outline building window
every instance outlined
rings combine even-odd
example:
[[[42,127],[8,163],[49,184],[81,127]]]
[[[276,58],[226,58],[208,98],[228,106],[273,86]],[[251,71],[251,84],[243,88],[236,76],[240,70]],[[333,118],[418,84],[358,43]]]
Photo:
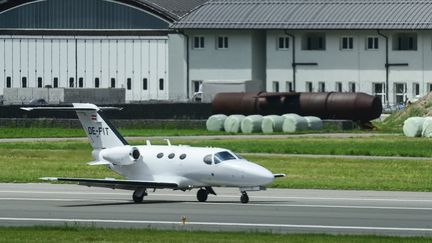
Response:
[[[302,49],[305,50],[324,50],[326,49],[325,44],[326,46],[325,39],[325,35],[321,33],[315,33],[313,34],[308,34],[303,37],[302,45]]]
[[[83,79],[81,76],[79,79],[79,87],[82,88],[83,88]]]
[[[272,91],[275,92],[279,92],[279,82],[277,81],[273,81],[272,84]]]
[[[379,47],[379,41],[378,37],[368,37],[367,40],[367,44],[366,49],[369,50],[377,50]]]
[[[131,86],[132,86],[131,82],[131,78],[127,78],[127,89],[130,90],[131,90]]]
[[[394,36],[393,41],[393,50],[406,50],[410,51],[417,50],[417,35],[415,34],[398,34]]]
[[[53,84],[54,88],[58,88],[58,77],[54,77],[53,82]]]
[[[353,50],[353,37],[342,37],[340,43],[341,41],[340,45],[340,49],[343,50]]]
[[[7,78],[6,76],[6,86],[7,88],[11,88],[12,85],[11,78],[9,75]]]
[[[217,39],[217,48],[220,49],[227,49],[228,47],[228,37],[224,36],[219,36]]]
[[[407,87],[406,83],[396,83],[394,84],[395,94],[395,104],[403,104],[406,102],[407,98]]]
[[[203,36],[195,36],[193,39],[193,48],[196,49],[201,49],[205,47],[205,40]]]
[[[336,82],[336,87],[335,88],[336,92],[342,92],[343,88],[342,90],[343,85],[342,87],[342,82]]]
[[[279,50],[287,50],[289,47],[289,37],[279,37],[278,40],[277,45]]]
[[[164,79],[162,78],[160,79],[159,80],[159,90],[164,90]]]
[[[325,89],[326,91],[325,86],[325,82],[319,82],[318,85],[319,86],[318,89],[319,92],[326,92]]]
[[[420,87],[419,83],[413,83],[413,95],[415,96],[420,95]]]
[[[202,82],[201,80],[197,81],[195,80],[193,81],[192,82],[193,91],[194,93],[201,92],[202,92]]]
[[[27,78],[26,77],[22,77],[22,88],[27,88]]]
[[[352,93],[356,92],[356,84],[354,82],[350,82],[349,85],[349,92],[354,92]]]
[[[37,82],[37,84],[38,88],[42,88],[43,84],[43,82],[42,77],[38,77]]]
[[[288,82],[290,81],[286,82],[286,91],[288,92],[292,92],[293,90],[293,86],[292,82]]]
[[[428,83],[427,86],[427,88],[428,92],[432,92],[432,83]]]
[[[111,78],[111,87],[110,85],[111,88],[115,88],[116,84],[115,78]]]
[[[377,97],[379,97],[383,104],[385,100],[385,87],[384,83],[373,83],[372,86],[373,90],[372,91],[373,95]]]
[[[70,77],[72,78],[69,78],[69,88],[73,88],[75,86],[74,83],[74,78]]]
[[[147,78],[143,78],[143,90],[148,90],[148,79]]]
[[[312,82],[306,82],[306,92],[313,92],[313,86]]]
[[[99,88],[100,86],[100,82],[99,78],[95,78],[95,88]]]

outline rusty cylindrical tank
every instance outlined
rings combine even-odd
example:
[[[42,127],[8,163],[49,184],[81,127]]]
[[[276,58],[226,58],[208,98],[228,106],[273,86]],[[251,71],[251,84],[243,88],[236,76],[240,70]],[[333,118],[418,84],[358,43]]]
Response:
[[[258,92],[256,93],[220,93],[216,95],[212,103],[212,110],[214,114],[219,113],[228,115],[233,114],[242,114],[246,115],[257,114],[265,115],[274,114],[282,115],[288,113],[296,113],[303,116],[316,116],[322,119],[342,119],[366,122],[377,118],[381,115],[382,109],[381,99],[364,93],[338,93],[334,92],[324,93],[299,93],[295,92],[283,93]]]

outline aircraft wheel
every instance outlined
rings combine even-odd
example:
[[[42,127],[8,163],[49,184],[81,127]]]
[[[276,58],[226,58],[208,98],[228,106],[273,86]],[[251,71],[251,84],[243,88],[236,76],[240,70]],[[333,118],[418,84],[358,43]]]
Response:
[[[138,190],[134,192],[132,196],[133,200],[135,203],[139,203],[143,202],[144,197],[146,194],[144,190],[144,192],[140,190],[139,192]]]
[[[199,189],[201,190],[198,190],[197,194],[197,198],[199,202],[204,202],[206,201],[208,197],[208,193],[207,190],[203,189]]]
[[[246,192],[243,192],[240,198],[241,203],[245,203],[244,204],[249,202],[249,198]]]

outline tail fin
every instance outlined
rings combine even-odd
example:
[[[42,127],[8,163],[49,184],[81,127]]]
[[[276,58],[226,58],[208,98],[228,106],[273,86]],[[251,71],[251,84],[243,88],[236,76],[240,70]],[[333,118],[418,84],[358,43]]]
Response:
[[[73,107],[26,107],[20,108],[27,111],[38,110],[53,110],[66,111],[64,110],[76,111],[78,117],[88,137],[90,142],[93,149],[99,149],[110,148],[120,146],[128,145],[127,141],[121,136],[117,130],[108,120],[104,118],[102,114],[104,110],[108,110],[112,109],[121,110],[121,108],[113,107],[97,107],[96,105],[87,103],[73,103]]]

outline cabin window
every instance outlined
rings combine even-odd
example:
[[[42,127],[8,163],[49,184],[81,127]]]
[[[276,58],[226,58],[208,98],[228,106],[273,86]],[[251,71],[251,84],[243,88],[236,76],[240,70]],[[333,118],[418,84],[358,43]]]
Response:
[[[175,154],[174,153],[170,153],[168,156],[169,159],[173,159],[175,156]]]
[[[182,160],[186,158],[186,154],[182,154],[178,157]]]
[[[204,163],[208,164],[209,165],[213,164],[212,163],[212,155],[210,154],[208,155],[206,155],[203,159]]]
[[[159,159],[162,158],[164,154],[162,153],[158,153],[157,155],[157,159],[158,157]]]

